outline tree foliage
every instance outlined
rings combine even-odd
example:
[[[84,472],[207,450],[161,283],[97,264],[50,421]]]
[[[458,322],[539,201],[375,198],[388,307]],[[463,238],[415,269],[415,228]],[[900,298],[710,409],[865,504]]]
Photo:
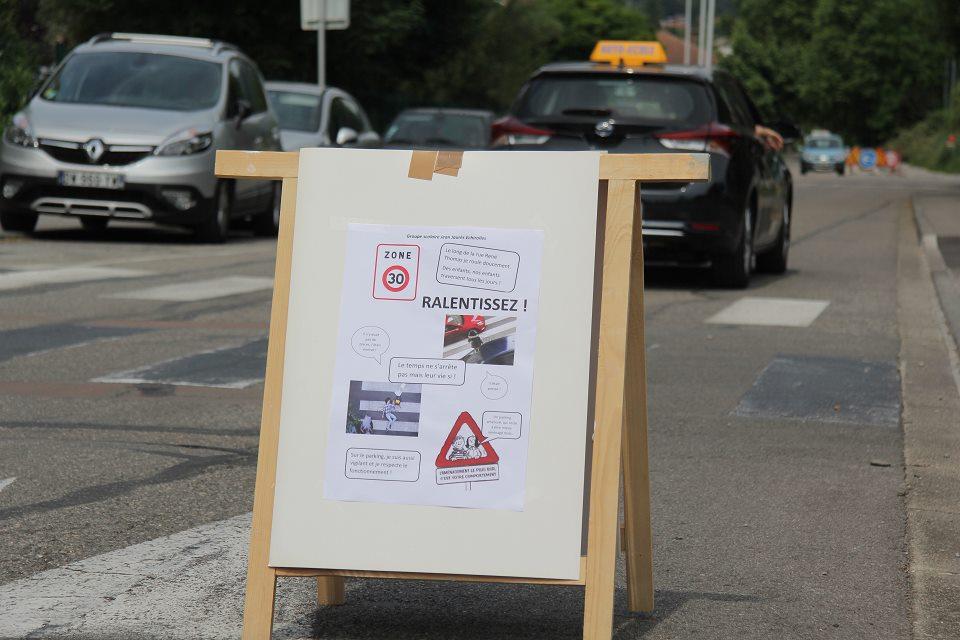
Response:
[[[381,127],[401,108],[414,105],[449,105],[505,109],[530,71],[546,61],[561,58],[584,58],[598,38],[650,38],[653,32],[644,14],[618,0],[372,0],[352,1],[350,29],[327,32],[327,81],[356,95]],[[300,31],[299,3],[292,1],[268,3],[239,0],[164,0],[40,0],[40,16],[52,37],[61,36],[72,46],[102,31],[129,31],[212,37],[236,43],[257,62],[266,77],[274,79],[316,81],[316,33]]]
[[[15,111],[34,82],[35,72],[33,61],[35,56],[32,43],[21,34],[19,4],[16,0],[0,0],[0,126]]]
[[[787,117],[808,126],[821,126],[836,130],[856,142],[867,144],[882,142],[899,128],[917,121],[939,102],[943,64],[950,50],[949,36],[936,19],[944,0],[741,0],[733,38],[734,54],[723,63],[743,80],[763,111]]]

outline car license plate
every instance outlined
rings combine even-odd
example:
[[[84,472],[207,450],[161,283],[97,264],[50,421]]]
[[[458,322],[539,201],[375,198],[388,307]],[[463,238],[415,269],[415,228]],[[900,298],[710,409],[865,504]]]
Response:
[[[63,171],[58,173],[58,183],[63,186],[72,187],[98,188],[105,189],[123,189],[124,185],[124,176],[120,174],[97,172],[85,172]]]

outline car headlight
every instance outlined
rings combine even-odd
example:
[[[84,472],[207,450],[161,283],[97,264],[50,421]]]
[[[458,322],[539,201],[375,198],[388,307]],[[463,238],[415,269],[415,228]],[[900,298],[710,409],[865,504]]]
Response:
[[[11,123],[4,132],[4,137],[6,141],[17,146],[33,148],[38,147],[38,142],[30,125],[29,121],[23,113],[18,113],[13,118]]]
[[[160,156],[179,156],[195,154],[205,150],[211,146],[213,141],[213,137],[211,132],[200,132],[195,129],[187,129],[176,134],[170,137],[161,144],[157,149],[155,153]]]

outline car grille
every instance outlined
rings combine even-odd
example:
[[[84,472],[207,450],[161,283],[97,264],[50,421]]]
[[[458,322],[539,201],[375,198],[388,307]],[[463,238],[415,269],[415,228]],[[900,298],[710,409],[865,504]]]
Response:
[[[101,157],[95,162],[91,161],[83,147],[83,143],[67,141],[40,139],[40,148],[56,160],[69,163],[101,166],[105,165],[116,166],[127,165],[140,160],[150,155],[153,151],[154,147],[143,145],[105,145],[105,149]]]

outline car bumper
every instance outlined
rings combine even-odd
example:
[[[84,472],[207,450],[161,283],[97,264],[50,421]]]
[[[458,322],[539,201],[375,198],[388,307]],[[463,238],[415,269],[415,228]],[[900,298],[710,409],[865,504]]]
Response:
[[[739,237],[740,222],[743,214],[743,204],[725,193],[714,183],[696,184],[692,183],[681,188],[661,190],[649,187],[640,189],[643,208],[643,242],[645,263],[649,265],[706,265],[716,256],[734,251]]]
[[[213,174],[214,152],[208,151],[197,155],[165,158],[152,156],[128,165],[112,167],[66,163],[54,159],[41,150],[17,147],[4,141],[0,150],[0,210],[47,214],[89,216],[182,225],[201,224],[211,213],[217,180]],[[124,179],[124,188],[110,189],[63,186],[59,184],[59,174],[64,171],[71,171],[120,174]]]
[[[817,161],[801,160],[801,165],[804,171],[816,171],[831,172],[841,170],[845,164],[843,160]]]

